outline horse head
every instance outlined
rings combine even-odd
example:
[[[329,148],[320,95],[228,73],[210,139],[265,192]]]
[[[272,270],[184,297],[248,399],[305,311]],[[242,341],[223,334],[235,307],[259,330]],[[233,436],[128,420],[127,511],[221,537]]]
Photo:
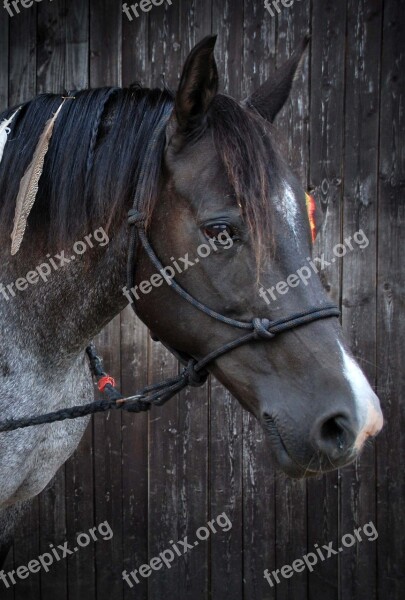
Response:
[[[272,123],[288,97],[306,42],[282,68],[243,103],[218,93],[218,74],[214,55],[215,37],[208,37],[195,47],[186,61],[171,116],[166,128],[159,199],[150,211],[148,237],[161,262],[188,293],[213,311],[242,322],[251,322],[254,317],[274,321],[309,308],[327,306],[328,299],[315,268],[304,284],[291,286],[288,295],[280,284],[309,264],[312,242],[304,189],[278,151]],[[376,435],[382,427],[382,416],[378,399],[345,343],[338,320],[329,318],[307,323],[278,335],[268,343],[264,340],[245,344],[221,355],[208,368],[260,422],[266,430],[281,468],[293,476],[302,476],[341,467],[355,459],[369,437]],[[198,359],[235,340],[241,334],[228,324],[214,319],[177,295],[169,284],[164,283],[138,296],[137,312],[157,337],[180,352]],[[137,264],[136,289],[142,289],[142,281],[153,281],[154,267],[146,251],[140,248]],[[264,298],[263,289],[282,290],[271,302]]]

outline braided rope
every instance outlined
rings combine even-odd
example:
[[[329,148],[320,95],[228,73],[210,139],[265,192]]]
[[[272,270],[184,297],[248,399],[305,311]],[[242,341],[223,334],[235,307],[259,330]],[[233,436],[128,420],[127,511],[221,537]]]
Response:
[[[103,99],[99,107],[94,120],[91,137],[87,159],[86,168],[85,184],[86,186],[86,197],[89,188],[89,184],[90,174],[92,170],[94,162],[96,146],[100,127],[106,106],[108,101],[111,97],[119,88],[114,87],[107,90]]]
[[[104,392],[107,396],[107,400],[100,400],[84,405],[74,406],[45,414],[32,417],[25,417],[18,419],[6,419],[0,423],[0,432],[8,432],[33,426],[52,423],[71,419],[82,418],[94,414],[114,410],[124,410],[128,412],[138,413],[150,410],[152,405],[161,406],[182,390],[189,386],[197,387],[203,385],[208,377],[208,372],[195,370],[195,361],[191,360],[179,375],[162,382],[144,387],[137,395],[125,399],[111,383],[107,383],[104,388]],[[92,343],[86,351],[89,358],[92,374],[98,380],[106,376],[102,366],[101,358],[97,356],[94,346]]]

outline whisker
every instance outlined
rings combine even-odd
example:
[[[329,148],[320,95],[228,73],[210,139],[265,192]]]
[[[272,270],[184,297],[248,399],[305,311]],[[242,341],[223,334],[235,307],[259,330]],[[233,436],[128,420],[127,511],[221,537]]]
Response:
[[[358,355],[353,355],[358,361],[369,364],[378,370],[384,372],[385,374],[386,370],[384,368],[369,360],[362,357]],[[397,372],[397,368],[392,370],[396,370]]]

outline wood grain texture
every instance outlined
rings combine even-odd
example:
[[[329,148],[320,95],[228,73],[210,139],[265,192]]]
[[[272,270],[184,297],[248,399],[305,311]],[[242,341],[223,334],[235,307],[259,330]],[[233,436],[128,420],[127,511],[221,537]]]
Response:
[[[179,500],[178,479],[178,456],[180,440],[178,429],[179,407],[179,397],[175,398],[161,409],[153,408],[149,416],[150,437],[149,450],[149,508],[148,512],[149,526],[148,536],[149,550],[149,560],[170,547],[170,540],[176,542],[179,537],[179,517],[178,504]],[[161,83],[161,75],[167,73],[167,61],[171,61],[175,69],[178,70],[178,59],[171,51],[171,33],[168,26],[169,14],[167,6],[163,5],[154,10],[148,17],[149,33],[148,37],[149,61],[151,65],[148,84],[152,87],[158,87]],[[148,368],[152,384],[178,373],[178,362],[160,344],[150,341]],[[164,596],[165,590],[170,589],[177,598],[180,592],[179,563],[176,559],[171,568],[152,574],[148,581],[149,597],[154,600]],[[176,6],[176,20],[178,15]]]
[[[345,98],[345,56],[346,6],[330,0],[324,1],[314,1],[312,16],[311,69],[310,124],[310,167],[309,188],[321,204],[324,220],[315,244],[314,252],[317,256],[324,251],[328,262],[332,257],[332,248],[341,241],[343,188],[343,166]],[[340,476],[335,472],[308,482],[308,548],[312,550],[316,543],[321,546],[332,541],[335,547],[339,547],[339,498]],[[339,596],[339,559],[332,558],[323,563],[308,576],[308,594],[310,598],[323,598],[327,600],[337,600]],[[341,292],[341,264],[338,260],[322,273],[323,283],[333,301],[339,304]]]
[[[9,104],[14,105],[28,100],[36,94],[36,22],[37,16],[35,7],[29,11],[25,11],[9,19],[9,69],[8,78]],[[16,532],[14,548],[14,569],[20,565],[25,565],[33,558],[40,554],[40,498],[36,497],[33,501],[28,512]],[[41,589],[40,584],[40,575],[34,575],[20,582],[14,588],[14,600],[22,600],[27,597],[40,598]]]
[[[274,570],[276,566],[276,556],[274,543],[275,527],[275,481],[277,476],[274,463],[271,459],[271,446],[261,426],[253,416],[244,411],[243,418],[243,559],[244,598],[251,600],[258,598],[269,600],[276,597],[276,590],[270,587],[263,575],[265,569]],[[265,81],[276,68],[275,43],[276,20],[271,18],[260,3],[253,3],[247,0],[244,4],[244,28],[242,92],[244,97],[248,97]]]
[[[60,2],[39,4],[37,10],[37,93],[43,93],[47,91],[63,94],[65,86],[65,47],[65,0]],[[65,467],[59,470],[50,486],[40,495],[40,553],[49,552],[51,543],[55,548],[67,539],[66,508],[66,501]],[[42,572],[40,577],[41,581],[41,595],[44,600],[52,600],[56,595],[62,600],[68,600],[68,560],[55,561],[52,571],[53,576],[49,578],[48,573]],[[79,560],[84,560],[82,555]]]
[[[405,84],[405,18],[404,1],[386,0],[384,4],[381,79],[378,228],[377,306],[377,388],[382,402],[386,425],[376,445],[377,461],[377,526],[379,534],[377,552],[377,598],[402,598],[405,590],[404,568],[405,560],[405,516],[404,509],[405,481],[404,470],[405,458],[404,405],[405,381],[403,365],[403,346],[405,338],[404,303],[405,293],[404,259],[405,187],[405,158],[404,154],[405,116],[403,108]]]
[[[122,462],[123,484],[122,496],[123,508],[123,568],[129,573],[140,566],[149,562],[149,521],[148,517],[149,501],[149,413],[136,414],[124,413],[122,417]],[[131,395],[135,390],[148,384],[148,369],[149,335],[147,329],[135,316],[131,307],[127,307],[121,315],[121,353],[122,357],[121,372],[122,391],[126,395]],[[123,85],[127,86],[136,81],[147,86],[148,44],[148,21],[146,17],[131,23],[124,15],[122,26],[123,43],[122,58]],[[136,588],[136,597],[140,600],[148,600],[148,580],[143,578]],[[124,583],[124,600],[134,598],[134,591]]]
[[[211,593],[213,598],[221,598],[227,595],[236,600],[243,599],[243,508],[241,500],[243,493],[243,464],[242,460],[243,444],[243,432],[242,409],[224,388],[212,378],[211,385],[210,452],[210,501],[212,518],[225,512],[232,523],[232,528],[228,534],[213,536],[211,543]],[[220,90],[238,98],[242,98],[242,67],[241,60],[243,44],[243,10],[237,10],[231,1],[213,0],[213,32],[219,34],[216,49],[216,58],[221,70]],[[235,578],[235,572],[240,574]]]
[[[278,473],[275,486],[276,508],[275,520],[276,524],[275,545],[277,568],[290,563],[307,552],[307,486],[305,481],[296,481]],[[291,95],[275,122],[277,129],[280,133],[285,155],[291,167],[298,175],[304,186],[308,176],[309,157],[308,152],[309,90],[309,57],[307,53],[297,75]],[[308,26],[310,19],[310,3],[301,3],[283,11],[278,16],[276,48],[277,68],[285,61],[308,33]],[[306,573],[295,575],[288,579],[282,579],[277,588],[277,600],[303,600],[307,599]]]
[[[45,600],[56,597],[65,600],[160,600],[165,597],[181,600],[402,600],[404,590],[405,489],[404,380],[402,364],[404,336],[404,180],[405,4],[403,0],[315,0],[294,3],[272,19],[261,0],[172,0],[129,22],[116,0],[44,0],[10,19],[0,5],[0,109],[28,99],[37,93],[140,82],[148,86],[161,86],[162,73],[171,90],[176,88],[183,63],[191,47],[209,32],[219,34],[216,55],[223,91],[242,99],[289,56],[305,34],[312,33],[310,48],[287,105],[276,122],[290,165],[321,202],[325,220],[314,250],[329,260],[334,245],[362,227],[371,243],[367,249],[351,252],[321,275],[332,300],[341,303],[347,340],[381,397],[386,423],[383,433],[352,467],[308,482],[295,482],[280,474],[273,465],[267,440],[257,422],[214,380],[202,389],[188,391],[150,414],[97,415],[77,451],[33,505],[17,531],[14,547],[5,566],[6,572],[26,564],[55,543],[74,542],[77,534],[107,520],[115,533],[112,541],[93,543],[43,575],[32,575],[10,590],[0,590],[1,600]],[[125,393],[178,372],[178,362],[158,344],[151,341],[147,331],[128,308],[97,337],[97,348]],[[271,589],[263,576],[264,569],[274,570],[299,558],[318,544],[339,544],[341,536],[373,520],[380,534],[376,542],[365,541],[316,566],[313,573],[298,573]],[[179,539],[195,540],[195,531],[224,511],[234,525],[228,533],[220,532],[174,561],[171,569],[158,570],[131,590],[122,580],[122,571],[138,569]]]
[[[8,80],[9,76],[8,72],[9,56],[9,24],[10,20],[5,11],[1,11],[0,14],[0,111],[2,111],[8,107],[9,103],[9,99],[8,95],[9,89],[9,84]]]
[[[371,382],[375,383],[376,321],[376,242],[378,178],[379,97],[382,13],[383,4],[380,0],[348,2],[346,96],[343,234],[343,240],[362,228],[370,242],[366,249],[349,252],[343,259],[342,292],[342,322],[348,343]],[[352,533],[355,528],[371,521],[375,522],[376,514],[375,478],[374,471],[375,458],[373,448],[369,446],[355,464],[342,472],[341,534]],[[354,600],[376,599],[376,544],[364,540],[355,552],[345,551],[341,553],[341,586]]]
[[[66,520],[67,534],[72,541],[81,532],[96,524],[94,500],[94,459],[93,428],[91,424],[87,429],[77,451],[66,464],[65,484],[66,488]],[[66,91],[70,92],[88,87],[89,81],[89,0],[70,0],[65,6],[65,17],[64,22],[66,34],[64,38],[66,59],[64,71],[64,87]],[[95,545],[91,544],[73,555],[68,562],[68,592],[70,597],[84,597],[90,600],[96,600],[96,578]]]
[[[94,466],[95,480],[94,513],[96,525],[107,520],[115,535],[109,543],[95,543],[96,579],[97,600],[107,600],[113,597],[122,598],[124,583],[122,579],[123,551],[122,545],[123,527],[122,482],[122,449],[121,445],[122,413],[113,411],[106,420],[101,414],[94,417]],[[106,0],[97,3],[93,0],[90,3],[90,83],[91,87],[120,85],[122,75],[121,70],[122,18],[120,5]],[[118,315],[97,338],[96,344],[105,361],[105,366],[108,372],[113,373],[119,387],[121,370],[120,333],[120,318]]]

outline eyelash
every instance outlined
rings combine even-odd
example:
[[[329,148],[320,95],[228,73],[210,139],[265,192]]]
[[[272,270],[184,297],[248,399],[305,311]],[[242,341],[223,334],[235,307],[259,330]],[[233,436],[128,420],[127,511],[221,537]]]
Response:
[[[237,232],[233,226],[228,223],[224,222],[215,222],[213,223],[208,223],[203,225],[202,231],[206,238],[210,239],[214,239],[226,231],[231,239],[237,239]],[[217,231],[215,236],[215,228]]]

